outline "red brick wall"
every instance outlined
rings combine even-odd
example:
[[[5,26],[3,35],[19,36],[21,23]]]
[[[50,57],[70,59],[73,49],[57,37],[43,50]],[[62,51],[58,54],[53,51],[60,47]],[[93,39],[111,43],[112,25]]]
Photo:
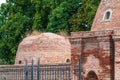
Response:
[[[72,51],[71,49],[72,57],[72,65],[77,65],[78,61],[81,55],[82,62],[83,76],[85,80],[87,76],[87,75],[90,71],[94,71],[97,75],[99,79],[108,79],[110,80],[112,73],[112,69],[111,65],[113,65],[111,59],[111,42],[110,38],[109,34],[110,35],[112,31],[108,31],[104,32],[105,31],[101,32],[90,32],[86,33],[84,32],[76,33],[72,33],[72,37],[77,37],[79,38],[74,38],[70,39],[71,45]],[[97,36],[95,33],[102,34]],[[83,36],[84,35],[85,33],[85,36]],[[82,36],[81,35],[82,33]],[[89,36],[90,35],[92,36]],[[107,36],[104,36],[105,35]]]
[[[120,13],[119,15],[120,9],[119,10],[120,6],[120,0],[102,0],[100,4],[97,12],[92,26],[91,31],[95,31],[106,30],[110,30],[114,28],[120,28]],[[111,9],[112,11],[112,15],[110,21],[104,21],[103,18],[104,14],[107,9]]]
[[[83,76],[85,80],[86,80],[87,74],[91,71],[95,72],[100,80],[120,80],[120,13],[119,15],[120,9],[120,0],[101,0],[101,2],[100,4],[92,25],[91,31],[79,32],[74,32],[71,34],[72,40],[71,38],[72,56],[72,64],[75,65],[76,65],[78,60],[80,57],[81,55],[82,59],[81,60],[83,64],[82,63],[83,71]],[[105,12],[108,10],[110,10],[111,14],[111,18],[109,20],[105,21],[104,18]],[[76,43],[80,42],[79,45]]]
[[[79,59],[80,59],[80,56],[82,52],[82,39],[80,38],[70,38],[71,46],[71,64],[73,65],[77,64]]]
[[[114,72],[115,70],[115,78],[116,80],[120,80],[120,38],[116,36],[114,36],[115,46],[115,65],[114,70],[115,68]]]
[[[19,61],[21,61],[21,64],[25,64],[25,62],[27,59],[30,64],[33,58],[35,64],[37,64],[38,59],[40,58],[41,64],[55,64],[55,63],[59,64],[63,63],[67,63],[66,61],[69,59],[71,62],[71,46],[69,41],[68,38],[66,38],[62,36],[56,34],[50,33],[43,33],[39,35],[32,35],[25,38],[23,40],[19,45],[18,48],[15,61],[15,64],[19,64]]]
[[[105,31],[85,31],[81,32],[83,31],[79,32],[72,32],[71,35],[72,38],[76,38],[81,37],[81,38],[92,37],[104,36],[108,36],[112,34],[113,34],[113,30],[107,30]],[[117,35],[119,32],[117,28],[115,32],[116,32]]]

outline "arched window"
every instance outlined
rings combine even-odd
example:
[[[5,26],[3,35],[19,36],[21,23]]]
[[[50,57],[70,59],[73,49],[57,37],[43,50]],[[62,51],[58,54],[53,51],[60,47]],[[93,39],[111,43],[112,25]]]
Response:
[[[106,12],[105,16],[105,20],[109,20],[110,18],[110,12],[108,12],[110,11]]]
[[[103,17],[103,21],[110,21],[112,15],[112,11],[113,10],[110,9],[106,10]]]

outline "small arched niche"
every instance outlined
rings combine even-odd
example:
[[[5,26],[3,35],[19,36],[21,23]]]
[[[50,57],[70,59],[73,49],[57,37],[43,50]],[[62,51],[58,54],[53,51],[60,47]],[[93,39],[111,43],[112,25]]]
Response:
[[[20,59],[19,64],[22,64],[22,61]]]
[[[89,71],[87,75],[87,79],[85,80],[99,80],[96,73],[93,71]]]
[[[104,14],[103,19],[103,21],[110,21],[112,14],[112,10],[111,9],[107,9]]]

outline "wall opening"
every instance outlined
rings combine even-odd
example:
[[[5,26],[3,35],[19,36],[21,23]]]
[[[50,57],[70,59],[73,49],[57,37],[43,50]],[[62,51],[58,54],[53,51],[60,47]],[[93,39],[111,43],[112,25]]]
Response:
[[[22,64],[22,61],[20,59],[19,64]]]
[[[70,63],[70,59],[66,59],[66,63]]]
[[[110,18],[110,12],[106,12],[105,16],[105,20],[109,20]]]
[[[97,74],[93,71],[90,71],[87,75],[87,79],[85,80],[98,80]]]
[[[103,21],[110,21],[112,14],[112,10],[111,9],[107,9],[104,14],[103,19]]]

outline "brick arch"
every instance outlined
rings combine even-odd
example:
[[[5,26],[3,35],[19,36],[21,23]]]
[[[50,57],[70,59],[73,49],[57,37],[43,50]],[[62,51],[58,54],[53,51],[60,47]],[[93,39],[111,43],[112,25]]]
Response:
[[[93,71],[89,71],[87,75],[87,76],[86,80],[99,80],[97,74]]]

